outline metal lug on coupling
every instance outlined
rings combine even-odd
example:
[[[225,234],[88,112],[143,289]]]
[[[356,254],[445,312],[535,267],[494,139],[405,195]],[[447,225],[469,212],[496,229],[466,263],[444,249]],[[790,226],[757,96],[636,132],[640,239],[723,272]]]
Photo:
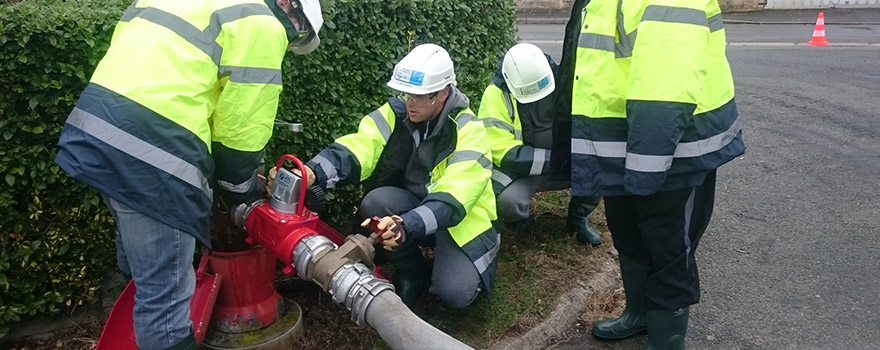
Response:
[[[333,250],[337,249],[337,245],[332,242],[329,238],[319,235],[312,235],[304,238],[296,246],[293,253],[292,260],[294,262],[294,266],[297,270],[297,274],[301,279],[306,280],[310,279],[307,277],[309,265],[313,258],[323,251],[328,249]]]
[[[386,290],[394,291],[393,285],[386,280],[375,277],[367,266],[360,263],[345,264],[332,278],[330,292],[334,301],[344,307],[351,312],[351,319],[362,327],[368,326],[366,319],[366,311],[375,296]]]

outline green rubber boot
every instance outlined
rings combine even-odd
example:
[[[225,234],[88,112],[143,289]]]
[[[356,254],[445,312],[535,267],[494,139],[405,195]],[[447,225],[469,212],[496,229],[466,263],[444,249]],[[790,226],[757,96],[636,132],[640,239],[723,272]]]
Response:
[[[674,311],[666,310],[647,310],[648,340],[645,350],[685,350],[685,340],[689,315],[689,308],[685,307]]]
[[[576,239],[581,243],[596,246],[602,244],[602,239],[599,233],[589,225],[589,215],[598,205],[600,197],[572,196],[569,205],[567,220],[566,221],[568,229],[576,232]]]
[[[620,265],[626,300],[625,308],[621,315],[615,319],[599,321],[592,326],[592,334],[596,339],[604,341],[612,341],[625,339],[648,330],[645,306],[644,287],[648,268],[647,264],[627,256],[619,255]]]
[[[430,285],[431,271],[425,262],[418,245],[413,242],[407,242],[398,250],[394,252],[386,252],[389,260],[395,268],[395,272],[392,279],[396,292],[406,306],[412,309],[416,304],[420,298],[427,290]]]

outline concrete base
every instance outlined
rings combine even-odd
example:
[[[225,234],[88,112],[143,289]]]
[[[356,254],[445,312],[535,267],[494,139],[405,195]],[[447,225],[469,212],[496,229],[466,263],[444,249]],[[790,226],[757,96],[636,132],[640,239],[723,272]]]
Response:
[[[294,343],[303,333],[302,311],[299,305],[289,299],[284,299],[284,314],[269,326],[259,330],[243,333],[225,333],[210,329],[203,341],[201,348],[211,350],[286,350],[294,348]]]

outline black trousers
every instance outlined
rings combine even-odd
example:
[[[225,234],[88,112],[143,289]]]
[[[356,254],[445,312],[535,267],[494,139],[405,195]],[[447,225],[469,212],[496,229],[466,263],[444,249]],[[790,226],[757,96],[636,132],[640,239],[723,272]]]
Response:
[[[700,296],[699,277],[694,254],[698,244],[709,223],[713,211],[716,179],[716,171],[711,171],[699,186],[678,190],[662,192],[647,196],[623,196],[605,197],[605,205],[607,222],[613,238],[614,245],[620,254],[641,261],[649,266],[645,287],[646,308],[651,309],[675,310],[699,302]]]

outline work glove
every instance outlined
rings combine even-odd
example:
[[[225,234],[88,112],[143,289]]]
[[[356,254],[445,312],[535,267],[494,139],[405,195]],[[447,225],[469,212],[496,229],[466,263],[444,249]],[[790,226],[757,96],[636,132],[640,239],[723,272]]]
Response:
[[[266,184],[266,191],[271,198],[271,191],[274,180],[277,175],[277,170],[274,166],[270,168],[267,178],[265,182]],[[307,180],[306,187],[311,187],[315,181],[315,177],[314,173],[308,166],[304,166],[307,176]],[[302,177],[300,169],[293,169],[292,172],[297,175]]]
[[[382,245],[385,250],[390,251],[396,251],[405,240],[405,230],[402,218],[396,215],[386,216],[380,219],[377,217],[365,219],[360,226],[367,228],[380,235]]]

